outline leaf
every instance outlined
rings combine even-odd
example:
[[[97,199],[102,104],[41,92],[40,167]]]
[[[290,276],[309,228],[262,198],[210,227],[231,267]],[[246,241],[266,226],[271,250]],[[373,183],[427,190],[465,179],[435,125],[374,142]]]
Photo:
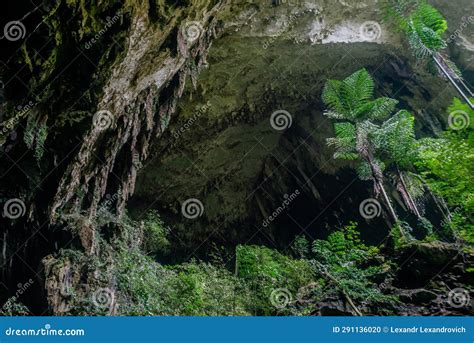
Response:
[[[344,80],[341,89],[344,99],[350,106],[351,110],[354,110],[364,104],[371,99],[372,99],[374,90],[374,81],[368,72],[365,68],[359,70],[348,77]]]
[[[341,88],[342,82],[337,80],[330,80],[327,81],[323,91],[322,98],[323,102],[332,110],[338,113],[344,114],[348,111],[345,106],[341,92]]]
[[[397,100],[386,97],[378,98],[371,102],[371,106],[366,115],[369,118],[375,120],[381,120],[387,118],[395,109],[399,102]]]
[[[327,141],[328,145],[335,147],[336,150],[334,154],[334,158],[337,159],[354,160],[358,158],[358,155],[356,150],[355,135],[356,133],[354,125],[348,122],[341,123],[336,123],[335,126],[336,138],[329,138]]]

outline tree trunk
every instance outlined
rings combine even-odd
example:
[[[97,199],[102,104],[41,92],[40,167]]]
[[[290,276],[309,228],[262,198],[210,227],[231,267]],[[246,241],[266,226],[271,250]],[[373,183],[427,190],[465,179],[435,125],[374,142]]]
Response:
[[[383,176],[382,172],[378,166],[374,161],[374,159],[370,152],[366,155],[366,159],[370,166],[372,171],[372,175],[374,179],[376,186],[382,193],[383,197],[388,209],[390,214],[396,224],[398,221],[398,217],[394,209],[391,204],[390,200],[387,194],[383,185]]]
[[[440,199],[431,191],[427,185],[424,186],[428,189],[428,192],[431,196],[435,204],[438,208],[439,210],[442,214],[445,220],[449,223],[451,223],[452,215],[443,199],[442,198]]]
[[[443,57],[439,53],[435,53],[431,56],[438,67],[447,78],[449,81],[455,88],[462,97],[468,104],[471,109],[474,109],[474,104],[470,100],[469,96],[464,92],[463,87],[472,97],[472,93],[465,83],[461,81],[459,86],[455,80],[460,79],[453,75],[455,74],[447,64]]]
[[[397,170],[398,176],[400,180],[405,193],[408,199],[409,204],[407,204],[409,208],[412,208],[414,212],[419,219],[421,219],[421,215],[414,200],[411,195],[407,187],[402,174],[398,168],[397,166]]]
[[[388,209],[390,214],[395,222],[395,223],[399,221],[398,217],[394,209],[391,204],[390,200],[381,181],[376,180],[377,185],[380,189],[383,197]]]

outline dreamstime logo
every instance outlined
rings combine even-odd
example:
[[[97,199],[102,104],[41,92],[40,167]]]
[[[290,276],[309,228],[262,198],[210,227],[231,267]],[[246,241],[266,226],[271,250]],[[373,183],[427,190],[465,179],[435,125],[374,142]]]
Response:
[[[280,131],[290,128],[292,124],[292,117],[290,113],[288,111],[284,110],[280,110],[273,112],[270,119],[270,123],[273,129]]]
[[[362,24],[360,28],[360,34],[362,38],[366,41],[375,41],[379,39],[381,37],[382,31],[380,24],[374,21],[367,21]]]
[[[24,117],[31,111],[34,106],[36,106],[36,102],[30,101],[25,105],[21,105],[17,106],[17,112],[14,113],[13,117],[8,120],[5,122],[0,123],[0,126],[3,126],[3,128],[0,132],[0,134],[4,134],[8,133],[8,131],[13,129],[23,117]]]
[[[373,219],[377,217],[381,214],[381,204],[376,199],[370,198],[361,202],[359,207],[359,211],[362,217],[366,219]]]
[[[199,217],[203,214],[204,210],[204,206],[200,200],[194,198],[190,198],[183,202],[181,207],[181,211],[183,216],[188,219],[195,219]]]
[[[93,118],[93,125],[97,127],[100,131],[105,130],[109,128],[112,124],[113,120],[113,116],[111,112],[106,110],[101,110],[97,112],[96,112]]]
[[[192,21],[185,23],[182,28],[182,34],[185,39],[188,43],[193,43],[200,38],[201,35],[203,31],[203,26],[197,21]]]
[[[301,194],[299,190],[297,188],[294,192],[289,195],[287,194],[284,195],[284,199],[279,207],[274,210],[272,214],[265,219],[262,224],[262,226],[266,228],[272,222],[282,213],[289,208],[290,204]]]
[[[286,307],[292,300],[292,295],[288,289],[284,288],[279,288],[273,290],[270,295],[270,301],[273,306],[279,309],[282,309]]]
[[[4,30],[4,36],[7,40],[12,41],[16,41],[24,38],[26,33],[26,29],[24,25],[24,24],[19,21],[10,21],[5,25]]]
[[[6,202],[3,209],[3,216],[10,219],[17,219],[24,215],[26,211],[25,203],[20,199],[16,198],[15,199],[11,199]]]
[[[184,124],[173,133],[173,137],[177,140],[181,137],[181,135],[191,128],[200,117],[204,114],[208,112],[211,106],[211,104],[209,100],[207,103],[202,106],[196,111],[192,117],[187,120]]]
[[[100,205],[95,216],[95,220],[106,217],[108,214],[112,206],[117,200],[118,199],[123,196],[123,193],[120,189],[118,192],[112,195],[108,194],[105,197],[106,200]],[[85,195],[83,194],[78,194],[79,197],[83,197]]]
[[[2,307],[3,311],[4,310],[13,306],[14,306],[15,303],[20,297],[22,295],[31,287],[34,282],[31,278],[28,281],[23,284],[18,282],[17,286],[17,290],[15,293],[15,295],[8,299]]]
[[[109,308],[110,306],[114,301],[114,297],[115,297],[114,293],[111,289],[107,288],[98,288],[92,295],[92,301],[95,306],[99,308]]]
[[[118,22],[122,15],[122,14],[123,13],[119,12],[111,18],[109,17],[106,18],[106,22],[101,30],[92,38],[85,44],[85,49],[90,49],[93,45],[94,44],[99,41],[99,40],[112,26]]]
[[[450,113],[448,119],[448,124],[451,129],[457,131],[465,129],[470,126],[470,118],[468,113],[464,111],[460,110],[458,110]]]
[[[470,302],[470,296],[468,290],[467,290],[463,288],[455,288],[450,291],[448,295],[448,302],[452,307],[459,308],[467,306]]]
[[[469,25],[470,24],[474,23],[474,16],[471,16],[467,17],[463,17],[461,23],[457,29],[455,30],[447,40],[446,43],[449,44],[454,41],[459,37],[460,37],[463,32]]]

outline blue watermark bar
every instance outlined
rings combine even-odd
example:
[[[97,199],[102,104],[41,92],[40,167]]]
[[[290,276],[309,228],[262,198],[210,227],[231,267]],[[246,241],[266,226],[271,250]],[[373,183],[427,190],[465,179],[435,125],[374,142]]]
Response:
[[[413,342],[474,343],[474,317],[272,317],[117,317],[2,317],[0,321],[1,327],[0,342],[86,342],[90,343],[101,342],[156,342],[165,343],[178,342],[235,343],[240,342],[251,343],[255,342],[322,343],[352,342],[377,343],[401,342],[406,343]]]

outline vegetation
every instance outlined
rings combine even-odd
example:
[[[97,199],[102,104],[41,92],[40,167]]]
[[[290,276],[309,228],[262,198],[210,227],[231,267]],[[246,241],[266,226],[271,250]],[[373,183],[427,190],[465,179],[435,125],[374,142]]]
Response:
[[[469,101],[468,94],[472,94],[469,88],[464,81],[461,72],[454,62],[440,52],[448,46],[443,37],[448,27],[447,21],[437,9],[428,4],[426,0],[388,0],[388,16],[406,36],[411,49],[416,58],[420,60],[430,58],[428,65],[429,69],[449,80],[465,101]],[[474,106],[471,101],[471,109]]]
[[[159,215],[156,211],[149,211],[146,216],[146,218],[143,223],[144,233],[144,250],[148,253],[152,254],[156,254],[160,253],[165,254],[169,253],[170,247],[170,243],[167,237],[169,230],[164,224]]]
[[[452,104],[448,109],[450,116],[450,128],[439,138],[428,138],[421,140],[419,144],[420,156],[417,166],[429,186],[436,194],[444,199],[453,211],[446,214],[448,218],[444,224],[457,232],[470,244],[474,244],[474,219],[472,215],[474,207],[474,112],[468,105],[464,104],[458,99],[454,99]]]
[[[328,145],[335,147],[334,157],[355,161],[358,175],[363,180],[373,180],[375,185],[375,194],[382,193],[384,200],[395,223],[394,227],[400,230],[401,237],[394,237],[398,242],[410,233],[398,222],[398,218],[388,196],[384,183],[385,174],[391,174],[396,186],[406,205],[418,217],[420,225],[424,228],[428,240],[436,237],[432,223],[423,217],[417,203],[427,189],[436,193],[441,199],[435,199],[438,205],[445,199],[450,207],[455,209],[454,214],[449,213],[449,209],[439,206],[442,212],[447,211],[444,227],[437,230],[445,238],[449,238],[449,232],[458,231],[467,242],[473,243],[474,228],[471,215],[474,203],[473,190],[473,145],[474,137],[472,127],[474,111],[457,99],[453,101],[448,119],[451,130],[439,139],[432,138],[416,141],[414,131],[414,117],[404,109],[391,116],[398,101],[387,98],[380,98],[373,100],[373,82],[367,71],[362,69],[342,81],[329,80],[323,92],[323,100],[330,110],[325,115],[337,121],[334,125],[336,137],[328,139]]]
[[[358,302],[394,301],[396,299],[384,295],[374,281],[387,271],[388,265],[375,261],[379,251],[376,247],[365,246],[360,240],[356,224],[352,223],[345,228],[330,235],[327,241],[323,240],[314,241],[312,250],[304,248],[309,255],[305,258],[294,259],[269,248],[256,246],[237,246],[236,251],[236,269],[234,275],[223,266],[194,261],[174,266],[162,266],[143,254],[138,250],[123,249],[117,253],[114,273],[117,283],[121,314],[128,315],[244,315],[307,314],[316,309],[314,305],[324,297],[342,291]],[[275,303],[274,293],[282,290],[287,293],[289,297],[282,307]],[[300,248],[309,243],[300,237]],[[331,275],[332,280],[326,278],[327,273]],[[338,282],[334,286],[334,278]],[[319,292],[314,292],[316,286]],[[314,291],[308,294],[308,289]]]
[[[26,306],[19,302],[17,298],[15,296],[10,298],[3,305],[0,309],[0,316],[26,316],[31,315],[31,314],[29,310]]]
[[[324,114],[337,122],[334,125],[336,137],[328,139],[328,145],[335,147],[334,158],[338,158],[355,161],[358,176],[361,180],[374,180],[374,189],[376,197],[381,193],[384,201],[394,221],[398,221],[398,217],[392,205],[386,190],[384,172],[388,166],[394,165],[400,189],[409,208],[413,210],[419,217],[421,216],[411,195],[412,191],[404,180],[409,178],[410,174],[401,172],[400,167],[410,167],[416,155],[414,134],[413,117],[409,112],[402,110],[393,115],[391,115],[399,101],[385,97],[373,99],[374,87],[374,81],[366,69],[361,69],[342,81],[332,80],[327,82],[322,95],[323,101],[331,109]]]
[[[443,35],[448,27],[447,22],[437,9],[428,4],[425,0],[388,0],[389,17],[395,20],[398,26],[406,35],[410,46],[417,58],[425,58],[440,50],[445,48],[446,44],[443,39]]]
[[[353,222],[333,232],[324,240],[320,239],[310,242],[304,236],[298,236],[288,251],[290,255],[262,246],[238,245],[235,252],[235,270],[226,269],[225,264],[194,261],[168,266],[160,264],[144,253],[157,256],[170,250],[167,229],[157,212],[149,212],[141,224],[125,219],[121,236],[113,245],[121,247],[114,252],[116,264],[111,277],[116,280],[120,315],[308,315],[319,311],[321,301],[332,297],[345,299],[351,312],[358,315],[368,313],[390,314],[399,302],[398,297],[386,291],[392,276],[393,261],[383,257],[378,247],[368,246],[361,240],[358,225]],[[327,142],[336,149],[334,157],[355,161],[359,178],[373,180],[380,191],[388,193],[384,188],[386,179],[395,180],[395,186],[410,209],[420,217],[420,222],[426,230],[426,241],[436,240],[435,228],[428,220],[420,216],[414,199],[424,192],[426,183],[433,192],[457,210],[450,214],[451,221],[445,223],[454,227],[465,240],[472,243],[472,218],[468,215],[472,209],[472,127],[446,133],[442,138],[416,140],[414,133],[414,118],[409,112],[403,110],[393,113],[398,101],[388,98],[373,99],[374,86],[372,79],[366,70],[361,70],[342,81],[329,80],[324,90],[323,99],[330,109],[325,115],[335,120],[335,137]],[[409,224],[396,219],[391,234],[396,251],[401,251],[411,237]],[[468,113],[470,121],[474,113],[457,99],[449,109],[451,113]],[[143,231],[143,245],[125,243],[135,238],[138,225]],[[88,306],[85,311],[89,314],[104,310]]]
[[[351,223],[341,230],[330,234],[327,240],[318,240],[313,243],[312,251],[314,255],[314,263],[317,268],[322,270],[348,298],[357,302],[372,303],[387,301],[394,301],[394,298],[384,295],[376,283],[377,277],[381,283],[380,276],[384,274],[389,268],[389,266],[376,260],[380,250],[376,247],[367,246],[361,242],[359,233],[356,223]]]
[[[377,95],[374,79],[364,68],[341,80],[328,80],[321,95],[335,132],[326,142],[334,151],[334,159],[345,160],[363,182],[355,183],[355,192],[344,194],[346,187],[332,203],[327,196],[353,175],[335,164],[313,174],[321,138],[310,131],[319,116],[291,117],[300,109],[308,110],[315,83],[319,87],[318,72],[286,91],[286,81],[276,84],[272,74],[251,72],[268,66],[267,58],[256,67],[233,62],[237,75],[249,76],[248,83],[235,82],[224,67],[209,69],[207,82],[196,87],[196,73],[205,67],[209,41],[229,26],[219,20],[219,12],[208,11],[217,1],[151,2],[92,2],[67,0],[47,3],[32,15],[38,23],[15,48],[15,52],[0,71],[3,79],[21,80],[21,89],[6,88],[5,114],[16,119],[0,135],[0,145],[8,144],[1,167],[5,180],[0,189],[1,206],[15,199],[20,216],[2,207],[4,225],[2,262],[8,288],[0,315],[28,315],[50,309],[50,314],[69,315],[189,316],[310,315],[462,314],[473,309],[450,309],[444,300],[454,289],[470,289],[472,251],[460,250],[468,245],[474,251],[474,111],[456,98],[448,109],[448,129],[440,137],[416,139],[413,101],[404,101],[402,110],[397,99]],[[418,59],[441,56],[447,24],[440,12],[422,0],[388,0],[390,13]],[[139,193],[126,207],[136,186],[135,179],[146,158],[168,166],[178,176],[173,180],[160,170],[149,178],[169,187],[159,193],[151,186],[146,207],[157,206],[143,217],[131,219],[126,212],[143,209]],[[122,103],[116,125],[103,132],[90,131],[91,118],[101,97]],[[388,211],[388,218],[358,223],[351,221],[367,185]],[[217,102],[212,121],[205,118],[193,127],[173,118],[190,115],[195,104],[211,94]],[[267,112],[269,106],[285,106],[294,125],[283,134],[276,132],[258,114]],[[224,35],[226,44],[216,44],[220,50],[208,60],[217,63],[245,50],[248,39],[232,47],[234,37]],[[42,284],[29,290],[32,294],[10,297],[18,279],[32,271]],[[194,131],[193,136],[165,146],[150,145],[159,137],[168,138],[165,128],[182,125],[180,133]],[[256,230],[252,225],[283,202],[288,213]],[[200,216],[192,220],[183,214],[182,201],[192,196],[201,202]],[[195,35],[207,40],[190,50],[183,38],[183,24],[192,24]],[[33,93],[35,105],[23,114],[13,107]],[[182,107],[178,99],[188,91],[183,82],[190,72],[194,89]],[[395,76],[406,72],[396,62],[382,72]],[[289,186],[301,188],[301,198],[290,204]],[[53,200],[68,203],[50,221]],[[433,96],[430,86],[415,95],[421,103]],[[123,62],[112,74],[124,79],[106,83],[113,64]],[[283,54],[272,70],[281,70],[288,57]],[[270,6],[270,16],[279,15],[280,3]],[[254,33],[269,20],[255,19]],[[251,40],[261,54],[259,33]],[[300,219],[307,226],[287,227]],[[286,107],[288,99],[305,104]],[[228,14],[240,20],[234,5]],[[273,247],[257,245],[269,238]],[[265,136],[257,146],[255,140],[263,132]],[[274,54],[279,44],[265,50]],[[295,44],[286,35],[283,44]],[[260,185],[249,194],[247,186]],[[242,170],[246,178],[233,177]],[[176,159],[167,152],[176,149]],[[375,62],[378,50],[370,53]],[[300,84],[307,88],[300,95]]]
[[[295,260],[283,255],[276,251],[265,247],[249,246],[238,246],[236,250],[237,268],[237,275],[247,283],[252,291],[255,292],[253,299],[257,313],[265,315],[269,315],[275,312],[275,306],[268,300],[272,297],[272,292],[276,289],[285,289],[292,295],[297,294],[299,289],[311,283],[314,278],[314,273],[308,261],[303,259],[299,260]]]
[[[137,251],[123,250],[118,257],[118,268],[115,272],[118,282],[118,289],[121,299],[121,314],[128,315],[185,315],[189,316],[214,315],[250,315],[250,292],[244,283],[223,268],[204,263],[193,262],[171,267],[164,267]]]

